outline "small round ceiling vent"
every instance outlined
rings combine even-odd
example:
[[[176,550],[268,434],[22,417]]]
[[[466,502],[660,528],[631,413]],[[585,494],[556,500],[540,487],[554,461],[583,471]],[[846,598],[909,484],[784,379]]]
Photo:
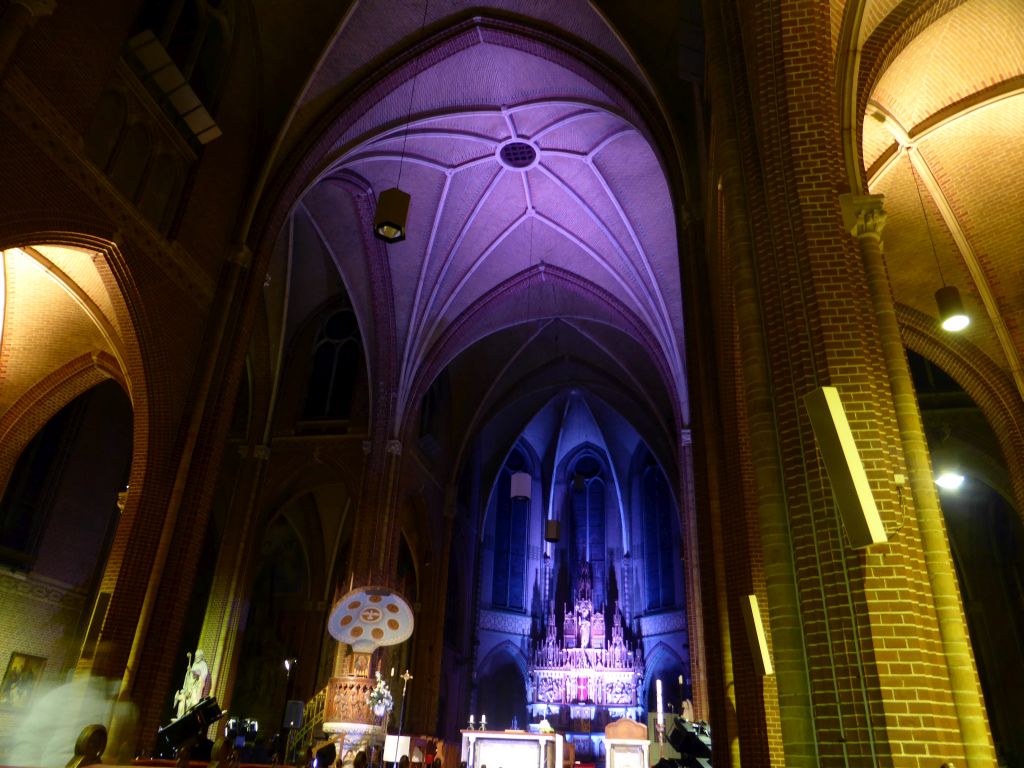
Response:
[[[517,140],[513,140],[501,146],[498,153],[500,161],[508,168],[515,170],[527,170],[537,163],[537,150],[532,144]]]

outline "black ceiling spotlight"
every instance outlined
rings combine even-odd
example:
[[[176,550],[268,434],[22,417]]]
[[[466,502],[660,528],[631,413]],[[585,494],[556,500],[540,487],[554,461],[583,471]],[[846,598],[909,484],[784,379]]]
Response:
[[[374,234],[380,239],[389,243],[396,243],[405,239],[406,222],[410,200],[410,195],[395,187],[382,191],[377,202],[374,223]]]

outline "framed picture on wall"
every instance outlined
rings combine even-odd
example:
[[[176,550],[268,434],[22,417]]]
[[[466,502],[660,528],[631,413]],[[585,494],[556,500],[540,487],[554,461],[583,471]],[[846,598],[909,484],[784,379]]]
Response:
[[[15,652],[10,655],[3,679],[0,683],[0,705],[11,707],[24,707],[30,700],[34,690],[42,675],[46,662],[46,658]]]

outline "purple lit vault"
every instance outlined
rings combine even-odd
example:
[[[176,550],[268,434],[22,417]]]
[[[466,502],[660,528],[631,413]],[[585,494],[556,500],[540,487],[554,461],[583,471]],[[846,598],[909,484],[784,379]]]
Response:
[[[459,2],[427,5],[426,34],[418,35],[425,7],[419,3],[358,3],[328,48],[292,120],[295,127],[318,125],[308,146],[282,145],[282,154],[302,155],[296,172],[281,188],[285,206],[270,215],[281,227],[267,289],[269,334],[284,348],[294,339],[304,317],[342,291],[348,295],[359,321],[371,384],[373,419],[388,421],[390,436],[407,441],[415,432],[425,394],[443,376],[455,397],[445,427],[456,436],[440,481],[455,486],[461,473],[477,472],[485,488],[464,556],[480,568],[478,654],[472,666],[474,706],[504,706],[484,699],[511,679],[520,688],[506,716],[537,716],[543,709],[567,723],[587,714],[597,735],[608,716],[644,716],[655,676],[681,680],[688,663],[682,567],[678,556],[682,451],[689,420],[676,207],[669,181],[678,160],[664,130],[658,103],[627,50],[588,3],[500,3],[500,18],[467,15],[471,7]],[[404,242],[386,245],[372,237],[370,223],[377,194],[396,185],[412,196]],[[579,666],[607,652],[622,654],[614,680],[600,680]],[[536,491],[531,502],[509,502],[508,481],[513,472],[529,472]],[[472,566],[454,558],[448,585],[468,605]],[[370,72],[351,69],[363,50],[399,50]],[[566,614],[574,611],[576,632],[584,614],[605,623],[571,639]],[[557,544],[543,541],[548,519],[560,519],[563,535]],[[600,757],[600,742],[580,733],[579,754]]]
[[[554,318],[588,325],[586,335],[613,358],[625,386],[645,400],[644,390],[659,389],[655,405],[688,422],[676,219],[664,168],[639,111],[606,76],[512,25],[477,19],[457,25],[426,42],[419,56],[397,62],[377,80],[363,83],[309,152],[310,174],[291,217],[305,219],[342,276],[365,333],[394,332],[398,422],[438,372],[470,345],[502,328]],[[388,273],[374,275],[374,244],[366,242],[361,197],[372,202],[380,191],[397,185],[412,195],[406,241],[389,246],[379,267]],[[501,149],[514,141],[536,151],[536,160],[522,170],[501,159]],[[389,328],[381,330],[370,306],[375,295],[390,306]],[[605,343],[600,325],[627,332],[634,344]],[[629,381],[639,371],[657,381]],[[342,35],[336,45],[358,44]]]

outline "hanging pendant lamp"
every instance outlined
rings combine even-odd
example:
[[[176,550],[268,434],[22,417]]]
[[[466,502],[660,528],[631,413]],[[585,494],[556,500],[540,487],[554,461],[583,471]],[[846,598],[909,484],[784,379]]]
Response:
[[[387,243],[396,243],[405,239],[407,218],[411,195],[400,188],[409,129],[409,123],[415,98],[417,80],[420,73],[420,64],[417,63],[413,76],[407,111],[396,187],[387,189],[381,192],[378,198],[374,218],[374,233],[377,238]],[[424,0],[423,14],[418,37],[423,38],[428,14],[429,0]]]
[[[410,195],[396,187],[382,191],[378,199],[374,222],[374,234],[380,239],[389,243],[396,243],[405,239],[406,223],[410,199]]]
[[[929,221],[920,188],[912,157],[909,153],[914,150],[909,146],[907,150],[910,168],[928,234],[932,254],[935,259],[938,273],[942,286],[935,294],[936,302],[941,326],[945,331],[956,332],[961,331],[969,325],[970,319],[964,308],[963,302],[957,286],[946,285],[935,247]]]
[[[969,325],[970,319],[965,310],[958,288],[950,285],[945,285],[936,292],[935,297],[938,308],[941,325],[947,331],[956,332],[964,329]]]

